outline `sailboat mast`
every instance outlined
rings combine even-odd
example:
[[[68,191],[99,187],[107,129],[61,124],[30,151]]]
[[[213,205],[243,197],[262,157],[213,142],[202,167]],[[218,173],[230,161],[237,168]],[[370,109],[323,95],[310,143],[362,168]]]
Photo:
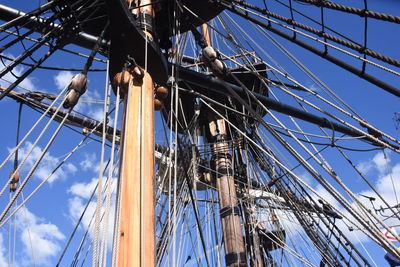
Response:
[[[155,248],[154,243],[155,236],[154,227],[154,184],[153,180],[154,174],[154,112],[152,79],[147,72],[141,81],[134,79],[125,98],[125,107],[122,146],[123,144],[123,151],[120,169],[121,181],[121,202],[119,236],[120,240],[119,247],[118,266],[122,267],[133,266],[155,266],[155,261],[154,252]]]
[[[129,84],[127,92],[125,94],[125,101],[124,122],[122,134],[122,144],[123,150],[120,168],[121,204],[119,226],[119,240],[118,263],[118,267],[145,266],[155,266],[155,235],[154,212],[154,103],[153,80],[149,73],[142,69],[144,73],[143,77],[133,75]],[[137,10],[144,16],[155,16],[151,4],[152,0],[143,0],[140,2],[143,7]],[[145,31],[146,36],[151,37],[150,33]]]
[[[225,252],[225,260],[226,266],[232,267],[235,266],[247,266],[247,259],[245,251],[244,240],[240,222],[239,205],[237,197],[236,186],[234,182],[233,171],[227,130],[225,120],[216,117],[215,114],[209,113],[209,129],[214,139],[213,152],[215,160],[216,178],[216,185],[218,192],[220,207],[220,216],[222,223]]]
[[[213,149],[215,167],[216,173],[216,185],[218,192],[220,207],[220,215],[222,226],[225,251],[225,262],[226,266],[230,267],[247,266],[247,259],[245,250],[244,239],[240,222],[238,201],[235,182],[234,184],[233,169],[229,145],[228,134],[224,119],[218,118],[214,112],[209,111],[208,116],[209,130],[211,135],[214,140]],[[202,28],[204,39],[208,46],[211,46],[211,40],[209,30],[207,24],[203,24]]]

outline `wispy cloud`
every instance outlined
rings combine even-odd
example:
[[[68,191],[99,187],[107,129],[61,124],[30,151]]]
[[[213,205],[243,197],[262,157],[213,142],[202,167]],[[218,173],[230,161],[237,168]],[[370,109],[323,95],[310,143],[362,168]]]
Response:
[[[87,199],[82,198],[78,196],[72,196],[74,197],[68,199],[68,210],[69,214],[68,214],[70,221],[71,219],[72,224],[75,224],[80,217],[87,203]],[[82,226],[83,224],[85,230],[88,228],[93,214],[94,214],[96,206],[96,202],[95,201],[91,201],[85,213],[85,215],[82,219]]]
[[[17,225],[18,229],[21,233],[20,238],[23,245],[23,256],[21,259],[21,264],[28,266],[32,266],[33,261],[37,265],[43,266],[46,265],[51,265],[51,258],[58,255],[61,250],[60,242],[66,238],[56,225],[45,221],[45,219],[38,217],[26,208],[24,206],[17,214]]]
[[[84,158],[80,163],[80,165],[83,171],[92,171],[96,173],[99,171],[99,162],[97,159],[96,153],[86,153],[82,156],[84,156]]]
[[[20,76],[25,72],[25,68],[23,66],[19,65],[12,70],[12,74],[11,72],[7,72],[0,80],[0,86],[7,87],[12,83],[16,81],[16,77],[14,76]],[[31,75],[30,78],[26,78],[18,85],[22,88],[32,91],[36,91],[37,89],[34,83],[34,77],[33,79]],[[11,62],[7,60],[4,60],[4,64],[0,60],[0,70]],[[2,53],[1,55],[3,55],[10,58],[16,58],[11,54]]]
[[[102,121],[104,116],[103,108],[98,107],[94,109],[92,109],[88,112],[88,116],[98,121]],[[108,123],[109,126],[110,124],[111,119]]]
[[[96,186],[98,182],[98,179],[94,178],[88,183],[76,183],[72,185],[68,191],[70,193],[72,193],[72,195],[85,199],[89,199],[89,198]]]
[[[92,178],[89,182],[85,183],[83,182],[74,184],[66,191],[72,195],[72,196],[68,201],[69,217],[74,224],[79,219],[87,204],[90,197],[98,182],[98,178]],[[108,225],[108,246],[110,247],[112,242],[113,224],[114,219],[115,201],[115,193],[117,182],[117,178],[112,178],[111,184],[111,188],[112,196],[110,206],[110,215]],[[82,221],[83,228],[86,230],[89,226],[91,220],[96,208],[96,200],[97,192],[94,197],[89,204]],[[90,226],[90,235],[93,236],[93,229],[94,221]],[[100,212],[104,213],[105,209],[104,202]],[[106,182],[106,177],[103,177],[103,190]],[[102,221],[102,227],[104,227],[104,221]]]
[[[0,233],[0,266],[8,266],[8,263],[5,255],[6,253],[6,248],[4,244],[4,240],[3,235],[4,234]]]
[[[400,195],[399,189],[400,187],[400,162],[391,167],[391,162],[390,153],[379,152],[367,161],[360,162],[357,166],[365,175],[367,175],[375,189],[389,205],[393,206],[399,203]],[[373,208],[387,207],[384,203],[372,189],[353,192],[362,203],[374,212],[375,212]],[[342,220],[337,220],[336,224],[351,241],[355,243],[371,241],[370,239],[360,231],[349,231],[348,226],[344,224]],[[348,211],[341,207],[334,197],[319,185],[315,188],[317,192],[332,205],[340,210],[347,217],[352,218],[353,222],[357,220],[352,217]],[[385,220],[385,223],[390,226],[399,223],[394,217],[393,220]],[[375,198],[373,206],[369,199],[360,196],[360,194]],[[355,201],[350,201],[354,209],[358,210],[359,208]],[[385,219],[385,217],[378,213],[377,216],[381,219]],[[389,215],[389,211],[386,215]]]
[[[387,155],[391,155],[388,153],[386,154],[382,152],[378,152],[372,159],[366,161],[360,162],[357,166],[357,167],[361,172],[365,174],[370,173],[370,172],[375,170],[379,172],[379,174],[384,174],[384,173],[389,171],[390,167],[390,163],[391,161],[389,156]]]
[[[379,195],[384,199],[391,205],[395,205],[399,203],[400,197],[400,163],[398,163],[393,166],[386,164],[381,164],[380,159],[376,161],[374,168],[378,169],[378,175],[376,180],[374,186]],[[373,204],[377,207],[386,206],[376,193],[371,189],[365,190],[359,193],[364,195],[376,198]],[[362,201],[366,202],[367,205],[371,205],[370,201],[364,198],[361,198]],[[388,157],[388,163],[390,160]]]
[[[75,75],[70,71],[59,71],[53,78],[55,84],[57,88],[57,89],[61,90],[67,86],[70,82],[72,78]]]
[[[321,91],[321,87],[318,85],[314,83],[310,83],[312,84],[308,86],[308,90],[309,89],[315,92],[319,92]]]
[[[40,163],[33,176],[42,180],[46,179],[53,171],[60,161],[59,159],[55,157],[48,151],[43,158]],[[74,164],[69,162],[70,163],[64,163],[50,178],[48,181],[50,184],[59,179],[65,179],[69,175],[73,175],[77,172],[77,168]],[[29,170],[39,158],[43,151],[43,150],[40,146],[36,146],[30,154],[22,168],[22,171],[25,172]],[[32,146],[31,142],[27,141],[19,150],[19,161],[25,158],[28,152]],[[10,151],[12,149],[7,149]]]
[[[367,175],[378,193],[392,206],[398,204],[400,199],[400,163],[392,165],[391,153],[385,153],[379,152],[366,161],[358,163],[358,166],[363,173]],[[305,233],[300,224],[292,212],[274,210],[273,212],[278,216],[283,227],[287,232],[289,238],[293,238],[300,234],[304,235]],[[349,229],[349,223],[344,220],[336,220],[335,224],[350,241],[355,244],[369,242],[370,240],[362,231]],[[328,193],[322,185],[318,184],[313,187],[319,196],[312,194],[316,201],[320,196],[332,206],[338,209],[346,218],[350,218],[354,222],[358,221],[345,209],[341,205],[332,194]],[[367,199],[358,195],[361,194],[376,198],[374,205],[376,208],[385,207],[383,202],[371,188],[370,190],[354,191],[354,193],[358,198],[362,202],[373,211],[372,203]],[[389,226],[398,224],[398,220],[394,219],[385,221]],[[306,174],[302,174],[301,178],[311,184],[312,179]],[[347,198],[355,210],[359,210],[358,204],[347,197]],[[386,214],[377,214],[381,219],[385,219],[382,215],[390,215],[387,210]],[[270,218],[264,215],[260,220],[269,220]],[[266,222],[265,225],[271,227],[270,223]],[[270,216],[271,210],[266,213]],[[321,227],[326,228],[321,223]]]

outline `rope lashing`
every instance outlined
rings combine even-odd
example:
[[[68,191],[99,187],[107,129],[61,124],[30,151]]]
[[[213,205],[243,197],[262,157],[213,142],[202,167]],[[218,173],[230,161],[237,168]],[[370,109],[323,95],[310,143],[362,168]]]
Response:
[[[124,64],[124,66],[121,72],[117,73],[114,77],[113,84],[115,87],[119,86],[121,91],[121,95],[124,96],[132,79],[139,79],[141,80],[144,76],[144,72],[142,68],[137,64],[135,60],[132,56],[128,55]]]

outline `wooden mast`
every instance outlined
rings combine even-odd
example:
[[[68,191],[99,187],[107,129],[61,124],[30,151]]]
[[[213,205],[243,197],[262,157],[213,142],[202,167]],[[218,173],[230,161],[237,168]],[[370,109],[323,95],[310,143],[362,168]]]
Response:
[[[154,99],[153,82],[151,76],[142,68],[144,76],[135,74],[131,76],[128,88],[125,94],[125,104],[122,146],[123,147],[122,156],[120,167],[121,182],[121,205],[120,214],[118,263],[118,267],[155,266],[155,235],[154,212]],[[140,13],[145,13],[154,16],[151,0],[143,0],[139,3],[144,7],[137,9]],[[145,31],[146,35],[151,39],[151,33]]]
[[[215,164],[216,176],[216,186],[218,191],[220,210],[220,215],[222,223],[225,254],[225,260],[226,266],[231,267],[247,266],[247,260],[242,229],[240,221],[238,202],[235,182],[234,184],[233,169],[229,145],[229,138],[224,119],[218,117],[218,115],[211,111],[209,111],[208,118],[210,134],[214,140],[213,148],[213,152]],[[207,24],[203,24],[202,29],[205,41],[208,46],[212,45]],[[222,109],[217,109],[219,113],[223,113]]]

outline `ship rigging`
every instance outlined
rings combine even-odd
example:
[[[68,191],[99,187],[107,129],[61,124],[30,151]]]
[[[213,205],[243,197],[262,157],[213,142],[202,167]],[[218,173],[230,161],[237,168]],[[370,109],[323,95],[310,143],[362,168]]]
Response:
[[[7,240],[8,248],[0,248],[0,265],[117,266],[381,266],[385,262],[391,266],[400,266],[399,236],[396,230],[400,222],[397,192],[400,185],[399,165],[393,163],[399,159],[400,143],[396,130],[387,126],[398,113],[400,61],[394,48],[395,32],[399,30],[400,16],[398,3],[391,3],[392,10],[379,6],[372,0],[361,0],[358,7],[350,7],[345,1],[289,0],[250,1],[236,0],[50,0],[24,4],[10,3],[0,4],[0,107],[4,114],[0,158],[0,247]],[[34,213],[41,217],[49,216],[62,226],[63,235],[55,224],[36,218]],[[60,220],[66,213],[73,225]],[[59,90],[50,85],[53,75]],[[42,246],[52,249],[44,255]],[[60,189],[61,179],[68,188]]]

